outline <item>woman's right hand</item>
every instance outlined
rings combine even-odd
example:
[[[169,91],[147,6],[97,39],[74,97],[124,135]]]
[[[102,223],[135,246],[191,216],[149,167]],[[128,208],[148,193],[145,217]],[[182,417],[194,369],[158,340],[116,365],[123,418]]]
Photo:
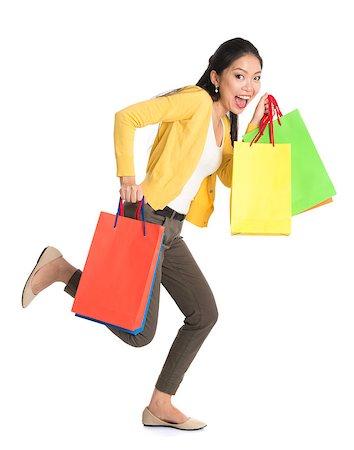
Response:
[[[119,191],[122,199],[124,201],[136,203],[137,201],[141,201],[144,194],[142,190],[141,185],[137,185],[135,181],[135,176],[124,176],[120,177],[120,181],[121,187]],[[144,204],[148,203],[146,197],[144,197]]]
[[[268,93],[267,93],[263,95],[259,101],[252,118],[250,122],[258,126],[259,128],[260,122],[265,113],[267,115],[269,114],[269,110]]]

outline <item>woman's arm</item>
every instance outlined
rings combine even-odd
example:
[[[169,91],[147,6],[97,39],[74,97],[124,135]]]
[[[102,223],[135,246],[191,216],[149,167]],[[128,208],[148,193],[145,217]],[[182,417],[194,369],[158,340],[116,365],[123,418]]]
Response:
[[[114,135],[114,141],[117,166],[117,176],[135,176],[133,149],[135,129],[143,127],[150,124],[188,119],[200,108],[205,108],[208,102],[210,103],[209,94],[203,89],[191,85],[186,88],[167,96],[157,97],[134,104],[119,111],[115,114]]]
[[[257,124],[251,121],[248,125],[248,126],[246,130],[246,134],[254,130],[259,127],[259,123]]]

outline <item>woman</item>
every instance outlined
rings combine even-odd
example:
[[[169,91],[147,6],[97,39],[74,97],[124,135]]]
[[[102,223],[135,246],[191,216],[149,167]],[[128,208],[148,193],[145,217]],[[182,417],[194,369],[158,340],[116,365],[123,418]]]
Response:
[[[216,174],[226,186],[231,187],[233,152],[233,141],[237,140],[237,117],[259,92],[262,61],[257,50],[250,42],[240,38],[235,38],[222,43],[209,60],[209,66],[196,85],[190,85],[130,106],[117,112],[115,116],[115,149],[117,165],[117,175],[120,179],[120,194],[125,203],[125,216],[134,218],[138,203],[145,195],[145,220],[164,226],[164,241],[144,330],[135,336],[113,327],[107,327],[122,340],[132,346],[143,346],[151,342],[155,332],[158,317],[160,282],[163,284],[185,316],[184,323],[177,334],[158,379],[149,404],[143,412],[143,425],[168,426],[180,429],[199,429],[205,427],[205,423],[187,416],[172,405],[171,398],[176,392],[187,370],[216,321],[218,313],[212,291],[180,234],[185,219],[200,227],[206,226],[214,208]],[[55,247],[47,247],[43,251],[25,285],[22,297],[22,305],[26,308],[36,295],[54,282],[60,281],[65,283],[65,291],[74,297],[80,280],[81,271],[67,262]],[[135,181],[133,147],[135,128],[156,123],[160,125],[150,153],[144,181],[138,186]],[[268,113],[267,93],[258,102],[247,132],[257,127],[263,115]]]

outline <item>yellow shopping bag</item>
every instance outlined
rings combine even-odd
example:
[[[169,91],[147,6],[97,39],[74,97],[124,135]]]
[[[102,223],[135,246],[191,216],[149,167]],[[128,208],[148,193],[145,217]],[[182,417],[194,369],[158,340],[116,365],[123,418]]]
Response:
[[[291,144],[276,144],[260,143],[234,142],[233,170],[231,192],[230,209],[231,235],[289,235],[291,231]]]

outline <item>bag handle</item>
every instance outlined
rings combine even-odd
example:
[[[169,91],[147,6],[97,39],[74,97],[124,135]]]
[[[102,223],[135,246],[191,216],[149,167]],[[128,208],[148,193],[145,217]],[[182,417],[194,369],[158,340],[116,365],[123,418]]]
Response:
[[[139,205],[136,212],[136,220],[139,220],[140,210],[142,214],[142,219],[144,227],[144,236],[146,236],[146,223],[145,219],[144,202],[144,195],[139,203]],[[116,228],[117,220],[118,222],[118,217],[119,215],[124,216],[124,205],[121,197],[120,196],[118,207],[118,209],[115,217],[114,228]]]
[[[268,104],[269,112],[268,114],[264,114],[260,122],[259,128],[258,132],[252,140],[250,146],[255,142],[257,142],[263,134],[268,124],[269,124],[270,137],[270,141],[274,147],[274,136],[273,117],[276,113],[277,120],[280,126],[281,124],[280,118],[283,114],[281,112],[277,102],[272,95],[268,95]]]

